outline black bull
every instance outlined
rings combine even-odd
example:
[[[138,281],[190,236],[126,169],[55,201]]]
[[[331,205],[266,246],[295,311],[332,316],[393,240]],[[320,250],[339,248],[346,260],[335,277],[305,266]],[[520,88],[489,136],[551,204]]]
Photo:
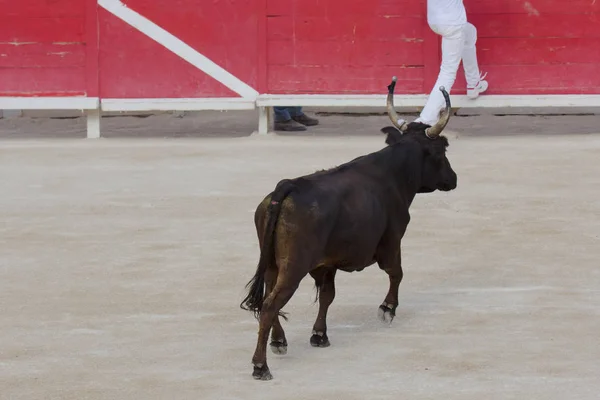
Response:
[[[327,311],[335,296],[335,275],[338,270],[347,272],[360,271],[375,263],[389,275],[389,290],[378,311],[381,319],[391,322],[398,304],[398,289],[403,276],[400,245],[410,219],[409,208],[416,194],[452,190],[457,187],[457,177],[446,156],[447,139],[440,135],[450,117],[450,99],[444,88],[440,88],[446,100],[446,107],[437,123],[433,126],[417,123],[399,123],[393,104],[394,79],[388,87],[387,109],[394,126],[385,127],[380,130],[387,135],[385,148],[358,158],[332,169],[293,179],[282,180],[255,210],[255,222],[260,248],[260,257],[255,275],[248,284],[249,292],[241,304],[242,308],[253,312],[259,321],[257,345],[252,359],[255,379],[267,380],[272,378],[265,358],[269,332],[272,331],[270,347],[275,354],[286,354],[287,342],[279,317],[285,317],[281,310],[290,299],[305,276],[309,273],[315,281],[320,306],[309,343],[316,347],[329,347],[326,322]]]

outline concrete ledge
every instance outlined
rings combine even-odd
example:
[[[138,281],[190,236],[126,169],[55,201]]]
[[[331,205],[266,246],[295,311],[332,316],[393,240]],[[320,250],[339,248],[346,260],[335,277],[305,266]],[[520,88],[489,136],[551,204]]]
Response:
[[[255,109],[255,103],[252,99],[238,98],[168,98],[166,99],[102,99],[100,104],[102,111],[163,111],[186,110],[250,110]]]
[[[356,114],[365,113],[385,114],[386,94],[366,95],[280,95],[264,94],[255,98],[203,98],[129,99],[102,99],[87,97],[0,97],[0,109],[11,110],[5,114],[13,114],[16,110],[24,116],[41,118],[46,117],[62,118],[88,116],[89,137],[100,137],[102,116],[127,115],[149,116],[166,112],[179,112],[177,116],[183,116],[182,111],[227,111],[258,110],[257,125],[258,133],[266,135],[272,128],[272,106],[303,106],[307,111]],[[451,95],[452,110],[459,111],[458,115],[469,115],[490,114],[497,115],[592,114],[600,113],[600,95],[484,95],[475,100],[468,99],[465,95]],[[399,113],[412,114],[418,113],[427,100],[427,95],[400,95],[395,95],[395,105]]]
[[[99,106],[99,98],[95,97],[0,97],[0,109],[9,110],[21,110],[25,109],[46,110],[84,110],[97,109]]]
[[[483,95],[475,100],[471,100],[465,95],[451,95],[452,108],[508,108],[541,107],[600,107],[600,95]],[[386,95],[274,95],[266,94],[258,96],[256,103],[257,107],[289,106],[332,107],[386,107]],[[394,102],[396,107],[424,107],[428,95],[395,95]]]

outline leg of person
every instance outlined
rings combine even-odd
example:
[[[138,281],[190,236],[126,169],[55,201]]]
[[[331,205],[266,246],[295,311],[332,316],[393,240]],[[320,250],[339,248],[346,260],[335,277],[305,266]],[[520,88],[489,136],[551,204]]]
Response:
[[[302,131],[306,130],[306,127],[292,119],[292,114],[295,110],[293,109],[296,107],[274,107],[274,112],[275,118],[274,125],[274,129],[278,131]]]
[[[480,74],[477,58],[476,50],[477,32],[475,26],[468,22],[464,27],[465,44],[463,50],[462,56],[463,66],[467,83],[467,96],[472,99],[477,98],[482,93],[486,91],[488,87],[488,82],[484,80],[484,79],[487,74]]]
[[[319,121],[316,119],[308,117],[302,110],[302,107],[290,107],[289,110],[290,115],[293,120],[306,126],[311,126],[318,125]]]
[[[440,112],[445,107],[445,100],[442,93],[438,88],[442,85],[449,94],[455,81],[457,72],[460,65],[464,44],[464,33],[463,26],[432,26],[431,28],[438,34],[442,36],[442,60],[439,74],[437,80],[419,117],[414,121],[432,125],[438,121]]]

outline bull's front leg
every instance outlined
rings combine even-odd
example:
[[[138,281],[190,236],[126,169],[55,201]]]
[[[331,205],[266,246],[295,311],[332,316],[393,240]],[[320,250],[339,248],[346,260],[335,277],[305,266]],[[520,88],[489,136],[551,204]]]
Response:
[[[384,254],[382,258],[378,261],[380,268],[384,270],[389,276],[389,290],[382,304],[379,306],[378,313],[379,318],[384,322],[391,323],[395,316],[395,313],[399,303],[398,296],[399,286],[403,277],[403,272],[401,264],[401,260],[400,249],[398,248],[388,254]]]
[[[312,337],[311,335],[310,342],[311,346],[316,347],[326,347],[331,346],[327,334],[327,326],[326,321],[328,309],[332,303],[335,297],[335,281],[336,269],[329,267],[322,267],[310,273],[315,280],[315,284],[318,289],[319,297],[319,310],[313,328]]]

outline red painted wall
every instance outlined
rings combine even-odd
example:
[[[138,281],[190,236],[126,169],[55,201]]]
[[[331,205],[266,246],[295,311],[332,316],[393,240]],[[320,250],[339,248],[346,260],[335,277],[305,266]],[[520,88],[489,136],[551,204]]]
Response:
[[[267,91],[273,93],[382,93],[392,75],[398,75],[398,93],[423,93],[427,65],[437,62],[437,53],[426,46],[426,11],[425,0],[368,1],[362,0],[293,0],[289,1],[267,0],[267,53],[268,75]]]
[[[193,66],[118,18],[101,8],[99,16],[100,26],[100,96],[109,98],[238,97],[238,95]],[[124,0],[127,6],[174,35],[249,85],[256,88],[258,63],[257,46],[258,15],[255,0],[237,0],[205,2],[194,0]]]
[[[512,0],[464,0],[469,20],[478,28],[478,55],[482,70],[487,71],[490,84],[489,94],[585,94],[600,93],[600,75],[597,71],[600,60],[600,54],[596,51],[600,42],[600,2],[589,0],[550,0],[534,1]],[[459,73],[456,85],[457,89],[465,87],[464,74]],[[455,94],[465,92],[456,90]]]
[[[398,93],[429,93],[439,72],[441,39],[426,26],[426,0],[331,0],[326,2],[318,0],[292,0],[287,2],[268,0],[267,35],[268,91],[274,93],[381,93],[392,74],[399,77]],[[478,56],[482,72],[488,72],[489,94],[573,94],[600,93],[600,76],[597,72],[600,55],[595,50],[600,42],[600,1],[576,0],[572,1],[556,0],[529,1],[517,0],[464,0],[469,19],[478,29]],[[461,66],[453,90],[453,94],[465,94],[466,84]]]
[[[95,1],[83,0],[21,0],[17,1],[0,0],[0,96],[25,96],[48,95],[62,96],[83,95],[98,95],[93,86],[93,78],[97,69],[97,62],[94,56]]]
[[[437,75],[440,61],[440,40],[426,25],[426,0],[237,0],[202,2],[202,8],[197,0],[125,0],[125,4],[173,34],[262,93],[287,94],[325,93],[336,94],[383,93],[392,75],[399,76],[398,93],[413,94],[430,92]],[[233,92],[97,5],[95,0],[0,0],[0,96],[55,96],[84,95],[114,98],[237,97]],[[487,71],[491,94],[600,94],[599,54],[594,51],[600,42],[600,1],[582,0],[537,0],[464,0],[470,21],[478,28],[478,55],[482,71]],[[461,68],[452,94],[465,93],[464,75]]]

